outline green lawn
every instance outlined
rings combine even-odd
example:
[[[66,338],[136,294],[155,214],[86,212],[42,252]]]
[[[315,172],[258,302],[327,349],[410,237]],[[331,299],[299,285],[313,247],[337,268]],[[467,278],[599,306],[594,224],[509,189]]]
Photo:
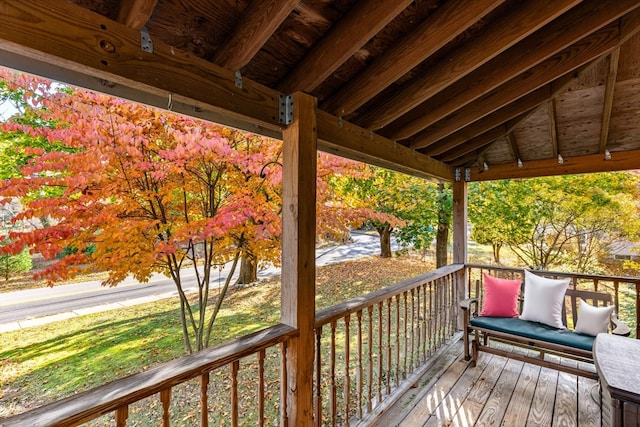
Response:
[[[0,417],[21,412],[148,368],[159,363],[185,355],[179,319],[177,298],[163,301],[69,319],[42,326],[0,334]],[[386,260],[375,257],[318,268],[317,277],[318,287],[317,306],[320,309],[433,269],[433,264],[422,262],[413,257],[405,256]],[[280,305],[279,282],[272,280],[253,286],[232,290],[225,302],[216,322],[214,344],[255,331],[278,322]]]

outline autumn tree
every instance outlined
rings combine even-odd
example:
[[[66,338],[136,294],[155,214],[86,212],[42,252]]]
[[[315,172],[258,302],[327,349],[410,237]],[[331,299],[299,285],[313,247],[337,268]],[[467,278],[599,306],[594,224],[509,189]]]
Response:
[[[491,243],[494,248],[495,261],[499,262],[499,249],[506,244],[520,260],[531,268],[545,269],[566,267],[578,272],[597,271],[598,254],[606,251],[606,247],[617,239],[633,234],[638,228],[637,192],[638,180],[628,173],[607,173],[517,180],[476,184],[470,194],[470,218],[474,226],[472,236],[478,243]]]
[[[373,218],[368,222],[375,227],[380,236],[382,257],[391,257],[391,234],[394,233],[401,245],[423,251],[429,248],[435,236],[437,217],[436,201],[437,189],[435,185],[422,179],[380,168],[370,166],[368,172],[360,176],[348,179],[342,182],[340,192],[353,195],[365,206],[370,210],[387,217]]]
[[[0,194],[8,201],[15,197],[23,199],[26,208],[14,220],[48,217],[50,226],[10,234],[12,241],[3,248],[4,253],[17,254],[29,246],[51,261],[68,246],[77,250],[57,260],[41,274],[52,283],[69,278],[87,269],[108,271],[107,285],[115,285],[130,275],[140,281],[147,281],[152,273],[159,272],[173,278],[180,298],[183,339],[188,352],[208,347],[215,319],[239,259],[247,248],[272,238],[277,231],[270,226],[280,222],[276,212],[260,198],[244,189],[247,174],[259,175],[261,166],[271,159],[261,153],[248,153],[238,148],[222,128],[120,100],[83,91],[58,90],[41,97],[40,121],[56,125],[40,127],[16,121],[4,124],[3,131],[44,138],[51,144],[61,144],[65,149],[49,151],[40,147],[25,147],[28,162],[19,176],[4,181],[0,187]],[[231,262],[231,271],[217,298],[211,298],[210,287],[213,268]],[[185,290],[185,267],[191,267],[197,284],[196,303],[192,304]],[[56,189],[45,198],[32,198],[33,194],[42,194]],[[92,251],[86,250],[91,244],[96,248]]]

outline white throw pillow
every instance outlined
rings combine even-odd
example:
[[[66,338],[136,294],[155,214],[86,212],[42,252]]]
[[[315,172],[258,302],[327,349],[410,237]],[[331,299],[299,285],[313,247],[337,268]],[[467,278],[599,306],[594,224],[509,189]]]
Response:
[[[582,300],[581,299],[578,313],[578,317],[574,331],[577,332],[594,336],[600,333],[607,333],[610,319],[615,307],[614,306],[602,307],[595,307]]]
[[[570,278],[562,279],[551,279],[538,276],[526,270],[525,271],[525,278],[524,301],[522,313],[519,319],[538,322],[560,329],[565,329],[562,320],[562,310],[565,292],[570,282]]]

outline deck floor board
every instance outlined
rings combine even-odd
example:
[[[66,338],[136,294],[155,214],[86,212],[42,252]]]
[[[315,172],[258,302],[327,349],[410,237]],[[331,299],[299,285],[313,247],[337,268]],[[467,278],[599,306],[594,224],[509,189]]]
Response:
[[[445,364],[446,371],[437,376],[437,381],[424,381],[425,391],[413,390],[415,400],[408,406],[407,402],[389,411],[373,425],[380,426],[402,426],[406,427],[421,426],[435,427],[510,426],[553,426],[600,427],[601,414],[599,404],[594,401],[592,395],[597,395],[597,381],[486,353],[481,353],[476,367],[472,367],[462,359],[461,344],[451,346],[450,355],[455,357],[455,362]],[[570,360],[565,363],[576,363]],[[518,352],[523,350],[513,349]]]

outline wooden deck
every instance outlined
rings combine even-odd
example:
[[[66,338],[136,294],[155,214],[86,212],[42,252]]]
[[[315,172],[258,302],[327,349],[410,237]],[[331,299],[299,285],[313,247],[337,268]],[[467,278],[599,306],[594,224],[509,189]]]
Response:
[[[412,389],[377,422],[375,426],[444,426],[448,427],[493,426],[515,427],[520,426],[575,426],[582,427],[601,426],[601,409],[592,396],[598,397],[597,381],[481,352],[476,368],[472,368],[462,358],[462,344],[456,341],[443,357],[441,362],[421,378],[416,388]],[[524,351],[518,348],[511,351]]]

